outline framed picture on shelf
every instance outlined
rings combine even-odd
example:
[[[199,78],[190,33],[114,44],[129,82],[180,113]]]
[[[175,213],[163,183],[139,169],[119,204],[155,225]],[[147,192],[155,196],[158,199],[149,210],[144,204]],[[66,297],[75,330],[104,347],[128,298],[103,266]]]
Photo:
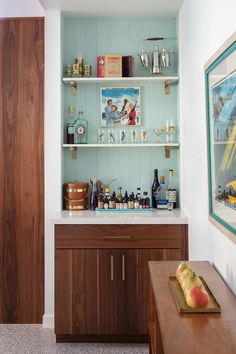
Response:
[[[141,126],[140,107],[140,87],[129,87],[125,88],[119,87],[108,87],[106,88],[100,88],[100,98],[101,120],[101,127],[129,126]]]
[[[209,60],[205,66],[207,125],[208,167],[209,199],[209,220],[224,233],[236,242],[236,34],[235,32]]]

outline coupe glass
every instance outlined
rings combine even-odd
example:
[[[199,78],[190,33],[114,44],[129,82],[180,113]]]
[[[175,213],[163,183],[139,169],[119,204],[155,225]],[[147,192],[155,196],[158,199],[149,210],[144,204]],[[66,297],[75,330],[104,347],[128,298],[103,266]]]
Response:
[[[161,136],[165,131],[165,129],[163,128],[156,128],[152,130],[154,131],[153,132],[157,135],[157,143],[161,143]]]

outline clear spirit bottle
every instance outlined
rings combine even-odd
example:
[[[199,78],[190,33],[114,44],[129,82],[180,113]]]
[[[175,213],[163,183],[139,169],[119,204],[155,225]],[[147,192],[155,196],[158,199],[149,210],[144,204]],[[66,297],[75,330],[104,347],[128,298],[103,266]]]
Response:
[[[75,144],[87,144],[88,136],[88,121],[85,119],[83,111],[79,111],[78,114],[78,119],[76,119],[74,125],[75,125],[74,130],[75,128],[75,133],[74,138]]]

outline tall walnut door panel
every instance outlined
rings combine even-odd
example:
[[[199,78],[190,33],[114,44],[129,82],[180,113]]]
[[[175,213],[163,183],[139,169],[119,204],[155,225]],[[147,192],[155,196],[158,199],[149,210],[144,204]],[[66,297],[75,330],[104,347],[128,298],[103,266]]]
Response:
[[[136,314],[137,310],[136,305],[136,250],[130,249],[110,249],[108,250],[99,250],[99,329],[99,333],[104,335],[108,334],[131,335],[136,333],[137,324],[136,323]]]
[[[97,274],[98,268],[97,250],[62,250],[56,250],[55,267],[55,275],[56,279],[55,286],[55,332],[58,334],[78,334],[82,335],[87,334],[98,334],[98,278]]]
[[[19,19],[0,19],[0,26],[0,162],[0,310],[0,323],[41,323],[44,310],[44,167],[43,130],[44,122],[43,118],[44,106],[44,18],[21,18]]]

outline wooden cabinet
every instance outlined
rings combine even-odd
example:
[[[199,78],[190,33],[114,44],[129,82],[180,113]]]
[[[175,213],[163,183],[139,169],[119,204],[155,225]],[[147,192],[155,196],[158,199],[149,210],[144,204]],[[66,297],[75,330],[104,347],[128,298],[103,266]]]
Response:
[[[101,340],[112,341],[144,341],[147,337],[148,268],[146,263],[151,260],[178,260],[187,258],[187,225],[55,225],[56,260],[55,265],[55,330],[57,337],[57,341],[97,341]]]

